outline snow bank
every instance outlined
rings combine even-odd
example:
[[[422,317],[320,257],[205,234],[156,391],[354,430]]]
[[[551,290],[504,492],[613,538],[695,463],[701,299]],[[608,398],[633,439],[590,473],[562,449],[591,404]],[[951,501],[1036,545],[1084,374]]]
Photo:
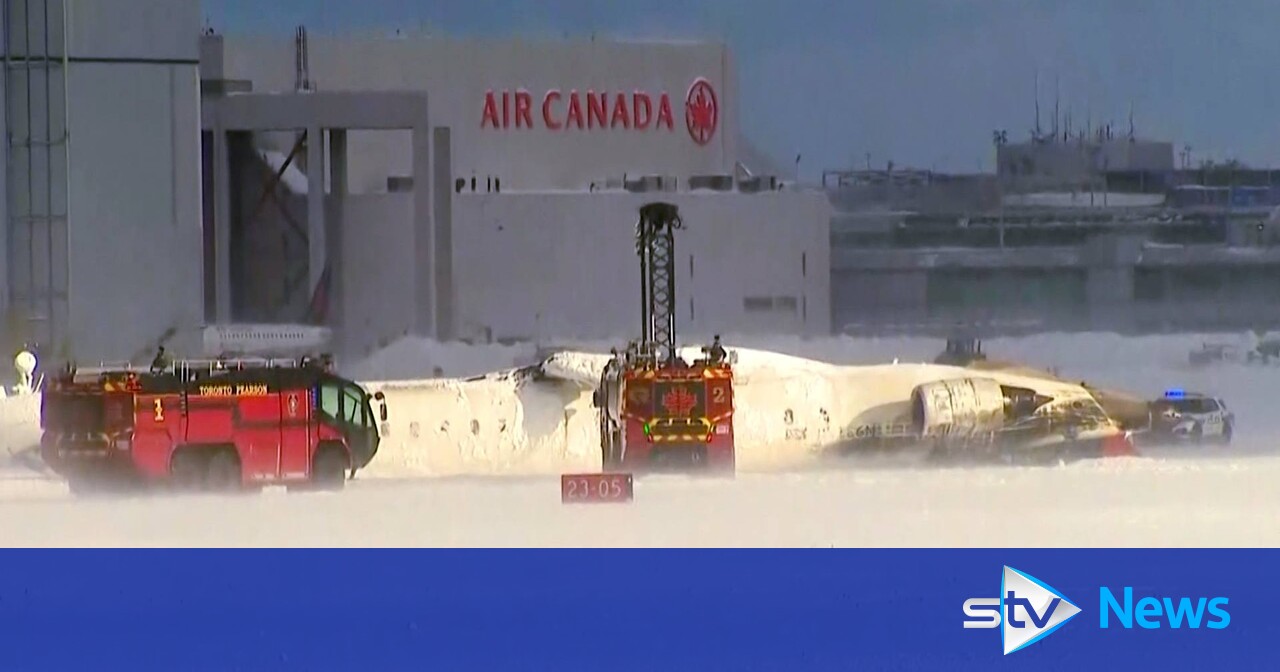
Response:
[[[529,345],[504,346],[499,344],[487,345],[472,345],[457,342],[442,343],[415,337],[407,337],[398,340],[356,364],[342,367],[343,374],[355,380],[397,380],[436,377],[466,378],[501,369],[517,367],[531,362],[536,349]]]
[[[39,419],[40,407],[40,397],[36,395],[0,397],[0,472],[29,471],[39,468],[38,448],[40,439]]]

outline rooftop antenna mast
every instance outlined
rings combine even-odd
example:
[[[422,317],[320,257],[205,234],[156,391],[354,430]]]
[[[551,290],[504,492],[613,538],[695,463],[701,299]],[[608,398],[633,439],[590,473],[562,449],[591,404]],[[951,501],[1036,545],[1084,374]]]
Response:
[[[1060,90],[1060,81],[1057,75],[1055,75],[1055,90],[1054,109],[1053,134],[1056,140],[1059,136],[1059,112]]]
[[[1042,131],[1040,121],[1040,110],[1038,92],[1038,69],[1035,73],[1034,82],[1034,102],[1035,116],[1034,139],[1038,141],[1042,138]]]
[[[308,42],[306,27],[300,24],[296,29],[295,38],[295,90],[300,91],[313,91],[314,87],[309,77]]]

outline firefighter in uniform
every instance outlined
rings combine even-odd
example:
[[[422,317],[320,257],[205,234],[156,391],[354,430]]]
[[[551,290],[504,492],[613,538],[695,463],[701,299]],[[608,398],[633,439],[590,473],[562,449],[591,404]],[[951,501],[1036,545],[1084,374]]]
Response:
[[[727,353],[721,342],[721,338],[718,334],[714,336],[713,342],[708,351],[708,355],[711,363],[716,364],[723,363],[727,357]]]
[[[621,357],[616,348],[611,348],[611,358],[606,364],[602,372],[600,383],[601,389],[605,391],[602,404],[607,416],[612,423],[616,425],[619,419],[617,415],[618,402],[618,394],[620,390],[622,363]]]
[[[151,364],[150,369],[152,374],[158,374],[163,372],[172,365],[172,360],[167,354],[164,346],[159,346],[157,353]]]

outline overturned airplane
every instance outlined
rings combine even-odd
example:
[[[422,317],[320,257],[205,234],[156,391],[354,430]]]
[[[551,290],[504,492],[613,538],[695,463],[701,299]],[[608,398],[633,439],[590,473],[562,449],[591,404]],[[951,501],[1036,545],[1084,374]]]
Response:
[[[936,461],[1045,462],[1133,454],[1132,435],[1151,426],[1148,402],[1023,366],[982,358],[957,364],[901,363],[864,366],[841,366],[759,350],[735,349],[735,434],[738,470],[757,471],[804,466],[827,458],[885,454]],[[474,474],[531,474],[602,468],[599,412],[591,399],[609,355],[561,351],[535,365],[475,378],[369,383],[370,391],[384,391],[390,413],[382,428],[382,450],[368,469],[370,474],[403,477]],[[685,348],[684,356],[697,357],[699,348]]]

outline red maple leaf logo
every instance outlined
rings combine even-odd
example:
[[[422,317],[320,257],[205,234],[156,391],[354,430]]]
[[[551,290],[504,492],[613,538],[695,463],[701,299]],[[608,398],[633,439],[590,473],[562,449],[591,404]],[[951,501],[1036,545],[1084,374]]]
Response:
[[[664,395],[662,402],[663,407],[673,416],[686,416],[697,404],[697,397],[684,387],[677,387]]]
[[[686,126],[691,137],[698,145],[705,145],[711,140],[715,133],[718,123],[718,102],[715,91],[709,82],[704,78],[697,78],[688,90],[685,103],[686,109]]]

